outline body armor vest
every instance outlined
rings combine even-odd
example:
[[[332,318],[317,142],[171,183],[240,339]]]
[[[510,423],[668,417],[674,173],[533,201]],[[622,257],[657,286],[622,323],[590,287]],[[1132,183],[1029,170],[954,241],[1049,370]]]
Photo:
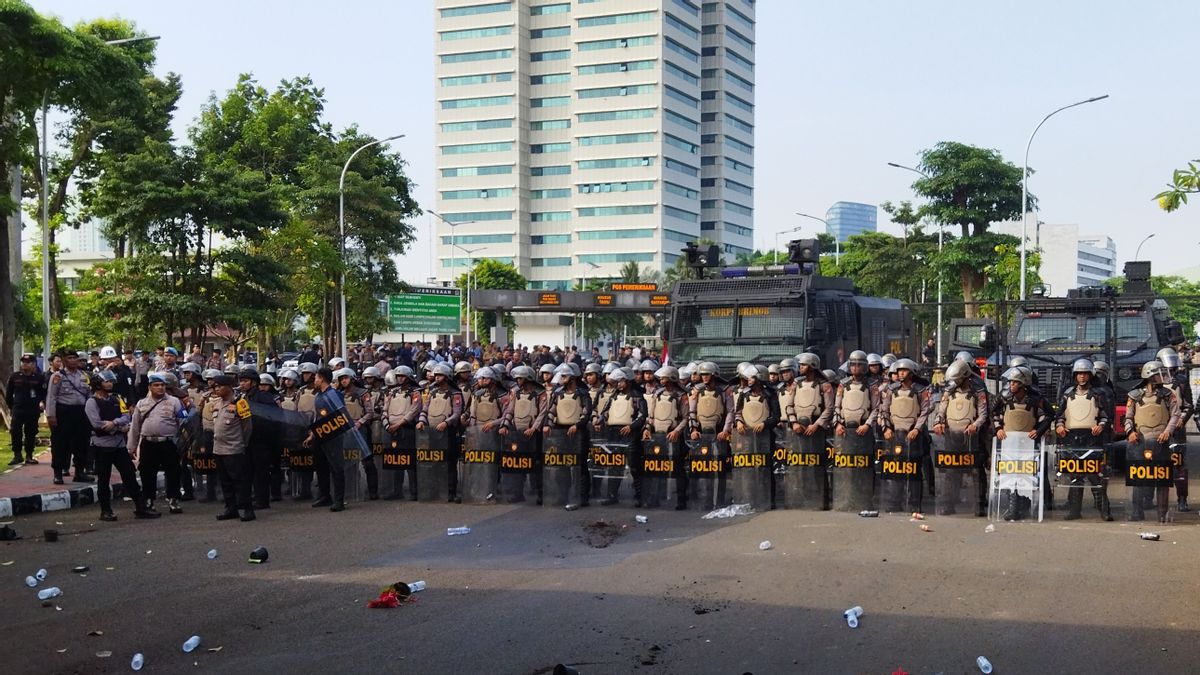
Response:
[[[352,420],[356,421],[362,418],[365,413],[365,409],[361,402],[362,390],[355,388],[351,388],[346,394],[344,398],[345,405],[347,412]]]
[[[583,406],[580,400],[580,393],[578,388],[574,391],[569,392],[565,390],[561,391],[555,406],[555,414],[556,424],[562,426],[573,426],[577,424],[582,420],[583,410]]]
[[[853,424],[860,424],[868,418],[870,405],[869,386],[866,382],[852,381],[843,385],[843,392],[841,408],[839,412],[844,423]]]
[[[493,393],[489,390],[480,390],[475,392],[473,400],[474,408],[472,414],[474,423],[479,424],[484,424],[494,421],[500,417],[500,408],[497,400]]]
[[[526,392],[522,390],[518,390],[514,395],[513,421],[515,428],[522,431],[527,429],[532,425],[534,417],[537,413],[537,399],[539,387],[535,387],[533,392]]]
[[[696,404],[696,416],[702,430],[708,431],[719,430],[723,426],[726,414],[722,392],[711,388],[707,388],[699,393]]]
[[[386,404],[386,413],[391,424],[391,418],[402,418],[409,414],[412,408],[414,407],[411,399],[412,392],[402,388],[397,388],[392,390],[389,398]]]
[[[1152,394],[1143,397],[1142,401],[1138,404],[1134,416],[1134,423],[1137,430],[1140,434],[1148,436],[1156,436],[1164,431],[1168,425],[1170,414],[1168,409],[1164,402],[1164,397],[1159,396],[1157,391]]]
[[[632,397],[637,394],[621,393],[617,393],[613,395],[608,404],[607,425],[621,427],[632,424],[634,415],[635,405],[634,401]]]
[[[747,426],[752,428],[765,423],[770,414],[766,396],[747,391],[742,399],[741,416],[743,421]]]
[[[103,421],[111,421],[116,419],[122,415],[121,411],[124,406],[123,401],[115,394],[111,394],[103,399],[97,397],[93,397],[97,405],[99,418]],[[106,432],[98,430],[92,430],[97,435],[107,436],[125,433],[118,431]]]
[[[823,400],[820,387],[821,383],[804,380],[799,382],[794,392],[793,406],[797,419],[804,424],[810,424],[818,418],[822,412]]]
[[[310,387],[299,390],[297,401],[297,410],[310,413],[315,410],[315,403],[316,393],[314,389]]]
[[[445,421],[450,417],[453,412],[453,406],[452,399],[453,389],[435,389],[430,392],[427,407],[427,419],[429,424],[435,427]]]
[[[281,396],[279,404],[281,409],[292,411],[298,410],[298,392],[292,392],[290,393],[285,391]]]
[[[654,410],[652,417],[653,423],[653,432],[658,433],[665,433],[670,431],[679,424],[678,402],[679,395],[664,389],[655,394],[653,398]]]
[[[786,422],[789,418],[789,409],[791,409],[793,414],[795,413],[794,403],[795,397],[795,388],[785,386],[781,386],[777,391],[777,397],[781,418],[780,422]]]
[[[946,419],[947,426],[952,430],[961,432],[968,426],[973,423],[976,417],[976,404],[975,395],[970,390],[956,389],[947,400]]]
[[[187,395],[194,405],[198,406],[200,402],[205,390],[201,388],[189,386],[186,390]]]
[[[890,408],[890,415],[893,428],[899,431],[908,432],[913,428],[920,414],[921,404],[914,389],[896,388],[892,393]]]
[[[1019,402],[1013,399],[1008,402],[1005,408],[1003,419],[1006,433],[1011,432],[1027,433],[1035,429],[1036,421],[1033,406],[1027,395],[1025,401]]]
[[[1072,430],[1089,429],[1096,425],[1099,411],[1099,400],[1091,391],[1081,391],[1076,387],[1066,399],[1064,408],[1065,428]]]

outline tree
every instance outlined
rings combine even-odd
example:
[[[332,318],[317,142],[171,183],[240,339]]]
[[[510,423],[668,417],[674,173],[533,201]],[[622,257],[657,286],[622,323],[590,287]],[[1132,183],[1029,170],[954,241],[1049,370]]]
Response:
[[[1159,193],[1155,197],[1159,205],[1164,211],[1171,212],[1176,210],[1187,203],[1188,195],[1200,192],[1200,158],[1188,163],[1187,169],[1178,169],[1173,172],[1172,179],[1167,189]]]
[[[987,283],[987,271],[995,256],[996,247],[1007,242],[987,230],[992,222],[1013,220],[1022,216],[1021,191],[1022,169],[1006,161],[997,151],[953,142],[941,142],[931,149],[923,151],[918,168],[927,175],[917,179],[912,185],[915,192],[928,200],[914,212],[917,217],[929,217],[935,222],[959,226],[962,236],[945,244],[942,258],[953,260],[966,305],[965,313],[968,318],[976,318],[978,309],[975,303]],[[1033,208],[1035,201],[1031,195],[1025,208]]]
[[[472,289],[517,290],[526,289],[528,282],[512,263],[501,263],[491,258],[484,258],[476,261],[470,273],[470,281]],[[511,331],[515,328],[515,321],[509,312],[498,311],[494,314],[482,312],[470,312],[473,330],[476,335],[487,336],[491,327],[497,325],[496,321],[497,317],[503,325]],[[456,285],[460,288],[467,288],[468,276],[465,272],[457,278]],[[465,292],[462,299],[465,312]]]

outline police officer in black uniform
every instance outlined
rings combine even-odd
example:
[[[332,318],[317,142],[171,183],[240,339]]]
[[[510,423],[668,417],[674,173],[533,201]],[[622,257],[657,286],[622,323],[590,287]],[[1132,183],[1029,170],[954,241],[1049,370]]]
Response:
[[[1180,405],[1180,421],[1172,433],[1171,443],[1175,445],[1175,452],[1180,456],[1180,464],[1174,469],[1174,484],[1176,489],[1177,507],[1180,512],[1186,512],[1190,510],[1188,503],[1187,438],[1186,425],[1193,416],[1194,406],[1187,370],[1182,368],[1182,360],[1174,348],[1166,347],[1158,351],[1156,358],[1167,369],[1167,375],[1164,379],[1163,385],[1177,395]]]
[[[110,370],[102,370],[91,380],[95,391],[85,404],[85,414],[91,427],[91,448],[95,456],[97,485],[97,496],[101,511],[100,519],[107,522],[116,521],[118,517],[112,512],[110,480],[112,469],[116,468],[122,480],[125,493],[133,500],[136,518],[143,519],[159,518],[161,514],[150,508],[142,498],[134,467],[126,445],[126,434],[131,421],[130,411],[124,399],[112,392],[118,377]]]
[[[1033,373],[1026,365],[1008,369],[1001,377],[1008,385],[993,402],[991,412],[996,438],[1002,441],[1010,434],[1024,434],[1038,444],[1049,430],[1054,415],[1048,401],[1032,387]],[[1007,521],[1021,520],[1031,514],[1031,500],[1014,493],[1010,497],[1003,518]]]
[[[1072,366],[1074,383],[1064,389],[1057,407],[1058,413],[1054,421],[1055,431],[1061,445],[1070,448],[1099,447],[1103,442],[1104,435],[1111,425],[1104,395],[1093,387],[1094,365],[1089,359],[1077,359]],[[1107,494],[1107,477],[1076,475],[1072,480],[1068,496],[1068,509],[1067,520],[1078,520],[1081,516],[1084,480],[1101,489],[1100,511],[1102,518],[1107,521],[1112,521]]]
[[[24,452],[24,463],[35,464],[39,463],[33,456],[36,439],[38,422],[46,397],[46,381],[37,370],[34,354],[25,353],[20,360],[20,369],[10,375],[5,391],[6,402],[12,415],[11,435],[13,458],[8,465],[21,465]]]

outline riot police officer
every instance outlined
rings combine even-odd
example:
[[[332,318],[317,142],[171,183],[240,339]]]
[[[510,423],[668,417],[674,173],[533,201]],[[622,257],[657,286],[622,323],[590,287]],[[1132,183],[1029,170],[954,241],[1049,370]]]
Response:
[[[517,383],[517,387],[508,398],[499,432],[502,436],[519,435],[519,442],[525,446],[527,453],[535,458],[530,477],[531,486],[536,495],[537,504],[542,505],[541,461],[540,433],[548,402],[548,396],[543,386],[536,381],[536,374],[530,366],[519,366],[514,368],[511,373]],[[522,480],[521,495],[512,494],[509,498],[515,501],[524,501],[524,481]]]
[[[673,464],[672,476],[676,481],[676,510],[683,510],[687,509],[688,493],[687,475],[684,471],[684,447],[683,442],[686,437],[689,418],[689,403],[685,393],[679,384],[679,373],[673,366],[663,366],[654,373],[659,385],[652,395],[647,411],[647,424],[643,431],[643,441],[650,441],[653,434],[665,434]]]
[[[980,377],[972,371],[968,354],[960,352],[960,357],[948,366],[945,372],[946,384],[934,418],[934,433],[947,439],[946,445],[950,446],[952,437],[958,443],[958,436],[962,435],[966,454],[974,455],[974,473],[977,493],[976,516],[986,517],[987,501],[986,483],[983,465],[983,440],[988,429],[989,415],[987,393]],[[941,485],[937,495],[946,508],[938,508],[939,514],[950,514],[954,512],[957,496],[951,492],[943,497]],[[951,469],[947,468],[944,477],[958,486],[957,478],[950,474]]]
[[[372,446],[371,432],[375,409],[371,392],[356,383],[354,371],[346,367],[334,372],[338,389],[346,403],[346,409],[355,427],[363,437],[368,448]],[[379,500],[377,466],[369,456],[360,459],[367,481],[368,500]]]
[[[579,501],[570,500],[563,506],[568,510],[588,506],[590,498],[590,476],[587,468],[586,453],[589,447],[588,428],[593,413],[590,393],[579,385],[578,366],[573,363],[565,363],[555,368],[555,378],[559,383],[548,398],[543,427],[543,432],[547,437],[556,430],[563,430],[570,437],[578,437],[574,440],[580,468],[579,485]]]
[[[274,409],[279,407],[277,398],[273,393],[262,391],[259,386],[261,377],[255,368],[245,368],[240,371],[238,378],[238,398],[245,400],[252,410],[260,416],[253,424],[251,432],[246,441],[247,468],[252,491],[252,506],[256,509],[270,509],[270,500],[271,466],[278,463],[281,449],[279,445],[279,434]]]
[[[1093,364],[1089,359],[1076,359],[1072,366],[1074,383],[1064,389],[1057,407],[1058,412],[1054,421],[1055,431],[1062,448],[1095,448],[1103,442],[1103,435],[1111,423],[1103,395],[1093,387]],[[1112,521],[1107,494],[1107,476],[1090,474],[1069,474],[1068,513],[1065,519],[1072,520],[1081,518],[1083,491],[1085,482],[1099,487],[1102,491],[1100,509],[1102,519]]]
[[[839,436],[844,436],[849,428],[859,436],[865,436],[869,434],[876,422],[879,408],[878,394],[868,373],[868,358],[866,353],[860,350],[856,350],[851,353],[847,362],[849,376],[838,385],[835,398],[834,413],[835,433]]]
[[[604,407],[598,416],[596,431],[604,431],[612,438],[627,440],[629,444],[627,459],[632,479],[635,499],[634,506],[640,508],[642,504],[642,451],[641,432],[645,425],[647,414],[646,402],[643,395],[636,387],[633,379],[625,369],[616,368],[608,376],[616,390],[605,402]],[[605,506],[617,503],[619,483],[615,481],[610,483],[608,493],[600,503]]]
[[[1174,433],[1181,425],[1182,407],[1178,394],[1163,384],[1170,376],[1169,371],[1157,359],[1144,364],[1141,370],[1142,383],[1139,387],[1130,391],[1124,421],[1124,429],[1133,454],[1139,448],[1143,448],[1147,459],[1164,454],[1163,447],[1171,440]],[[1132,492],[1130,520],[1137,521],[1144,520],[1144,499],[1153,493],[1156,497],[1159,522],[1166,522],[1169,500],[1169,483],[1162,481],[1159,485],[1151,487],[1136,486]]]
[[[1025,366],[1010,367],[1002,376],[1007,385],[993,403],[991,412],[993,429],[998,440],[1004,441],[1009,434],[1023,434],[1038,444],[1049,430],[1053,416],[1053,412],[1048,401],[1032,387],[1032,370]],[[1031,500],[1013,491],[1009,496],[1008,506],[1002,518],[1007,521],[1021,520],[1031,513]],[[1050,504],[1052,500],[1043,498],[1044,502]],[[1048,480],[1043,487],[1044,492],[1048,486]]]
[[[448,501],[462,503],[457,494],[457,467],[460,447],[457,441],[459,427],[463,410],[463,399],[461,391],[452,383],[453,372],[451,367],[445,364],[437,364],[431,369],[433,380],[428,388],[425,403],[420,413],[417,430],[429,428],[445,434],[447,438],[447,454],[446,452]]]
[[[919,379],[919,366],[910,359],[904,358],[893,362],[896,378],[895,382],[884,382],[880,387],[880,407],[879,424],[884,440],[902,442],[907,449],[908,459],[922,472],[921,458],[925,455],[925,428],[932,409],[932,392],[926,383]],[[908,510],[916,512],[922,511],[922,477],[918,475],[908,482]],[[888,505],[897,511],[900,504],[895,503]]]
[[[402,365],[388,371],[384,378],[389,388],[383,405],[384,425],[389,438],[397,441],[397,450],[412,457],[415,452],[415,430],[423,405],[422,393],[415,383],[415,375],[410,367]],[[391,491],[384,498],[390,500],[401,499],[404,480],[408,477],[409,487],[409,499],[414,502],[418,499],[415,468],[395,470]]]
[[[717,364],[710,362],[701,362],[696,371],[701,381],[693,386],[689,402],[689,414],[692,432],[692,440],[698,440],[702,434],[714,434],[718,441],[728,443],[731,439],[735,414],[734,400],[732,388],[721,381]]]
[[[101,511],[100,519],[104,521],[116,521],[117,517],[112,510],[110,481],[112,469],[116,468],[122,480],[125,492],[134,502],[135,518],[144,519],[159,518],[161,514],[148,507],[142,497],[133,464],[126,446],[126,435],[131,419],[125,400],[113,391],[118,377],[110,370],[102,370],[91,380],[95,391],[85,404],[85,413],[91,427],[91,445],[96,460],[97,496]]]
[[[1176,489],[1177,507],[1180,512],[1190,511],[1188,504],[1187,437],[1186,428],[1188,421],[1192,419],[1194,410],[1191,387],[1186,369],[1182,369],[1182,360],[1173,348],[1168,347],[1158,350],[1156,357],[1168,371],[1162,384],[1177,395],[1179,400],[1181,418],[1179,423],[1173,431],[1171,442],[1175,445],[1175,450],[1180,458],[1180,464],[1175,468],[1174,483]]]

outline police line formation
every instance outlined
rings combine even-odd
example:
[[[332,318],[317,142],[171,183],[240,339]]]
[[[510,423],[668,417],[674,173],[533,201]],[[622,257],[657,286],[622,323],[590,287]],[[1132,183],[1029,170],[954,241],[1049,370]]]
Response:
[[[282,369],[277,377],[248,368],[203,369],[196,363],[162,366],[149,374],[149,393],[130,407],[118,390],[124,376],[118,359],[88,375],[70,352],[45,391],[56,484],[74,467],[78,481],[95,471],[102,520],[115,521],[109,482],[115,468],[139,518],[157,518],[158,472],[165,475],[165,503],[171,513],[182,513],[181,499],[215,503],[219,486],[225,507],[216,518],[250,520],[285,494],[337,512],[349,498],[480,503],[543,502],[573,510],[595,501],[607,506],[631,497],[633,506],[709,510],[734,503],[753,507],[852,511],[923,512],[932,497],[936,514],[986,514],[989,496],[987,473],[1011,438],[1036,451],[1000,465],[1029,479],[996,492],[1005,520],[1029,518],[1037,500],[1046,511],[1055,508],[1051,479],[1066,494],[1066,519],[1080,519],[1086,491],[1103,519],[1111,520],[1108,478],[1122,475],[1130,488],[1128,518],[1142,521],[1147,509],[1166,520],[1169,488],[1176,487],[1177,511],[1188,511],[1185,425],[1192,414],[1192,395],[1178,355],[1168,347],[1141,368],[1141,384],[1129,394],[1122,426],[1116,428],[1116,402],[1106,363],[1080,359],[1072,365],[1072,381],[1055,396],[1039,390],[1034,371],[1015,356],[992,396],[964,351],[945,370],[944,383],[932,385],[912,359],[854,351],[838,371],[823,370],[818,355],[803,353],[771,366],[743,363],[725,374],[712,361],[661,367],[650,359],[635,364],[518,366],[427,363],[420,376],[407,366],[354,372],[339,358]],[[14,462],[20,460],[19,434],[26,433],[31,461],[32,435],[14,427]]]

